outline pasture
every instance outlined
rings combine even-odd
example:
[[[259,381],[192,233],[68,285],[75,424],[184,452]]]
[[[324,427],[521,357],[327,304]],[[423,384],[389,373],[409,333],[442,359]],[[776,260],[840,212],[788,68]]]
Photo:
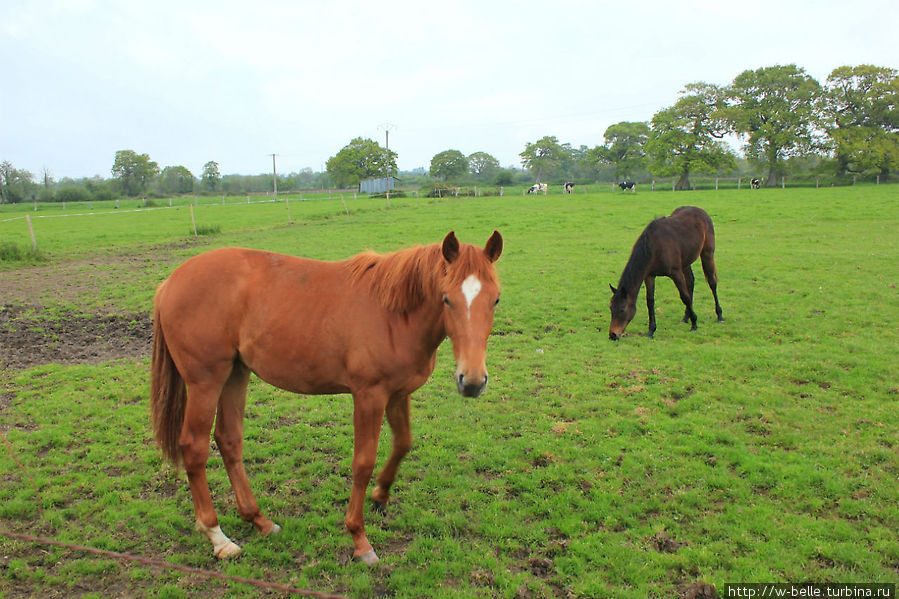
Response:
[[[881,186],[826,189],[610,193],[441,199],[347,200],[349,216],[338,198],[290,203],[291,225],[284,204],[197,207],[197,221],[219,227],[220,233],[193,238],[187,207],[32,221],[49,261],[37,266],[0,262],[0,322],[4,344],[27,338],[44,358],[31,360],[4,346],[0,391],[0,430],[8,442],[0,451],[0,529],[254,579],[353,597],[671,597],[738,582],[898,582],[899,573],[899,436],[897,432],[899,329],[899,187]],[[213,247],[237,245],[324,259],[437,242],[452,228],[462,242],[481,244],[498,228],[506,243],[497,267],[503,291],[487,356],[491,384],[479,399],[462,398],[454,389],[452,348],[444,342],[431,380],[412,397],[413,448],[399,472],[386,513],[366,507],[366,533],[383,561],[373,569],[351,561],[352,543],[342,524],[351,486],[352,402],[348,396],[296,396],[251,379],[247,409],[245,464],[260,506],[285,529],[275,537],[261,537],[239,519],[224,467],[214,448],[209,463],[210,486],[223,529],[244,548],[239,560],[218,563],[194,527],[191,498],[184,474],[165,464],[152,439],[148,409],[148,316],[155,286],[185,258]],[[0,536],[0,597],[137,596],[177,597],[270,596],[270,590]],[[690,333],[674,284],[660,277],[656,286],[657,332],[648,340],[644,294],[622,340],[608,341],[610,283],[616,284],[636,238],[649,221],[682,205],[699,205],[714,219],[723,325],[715,322],[714,305],[698,264],[694,303],[699,329]],[[0,211],[0,241],[30,242],[20,212]],[[390,433],[385,426],[379,449],[379,465],[390,451]],[[92,345],[98,350],[77,356],[71,345]]]

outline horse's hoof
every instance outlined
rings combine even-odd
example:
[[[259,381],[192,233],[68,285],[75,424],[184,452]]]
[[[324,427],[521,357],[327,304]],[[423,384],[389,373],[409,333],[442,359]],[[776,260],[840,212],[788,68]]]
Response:
[[[278,525],[272,522],[272,526],[271,528],[268,532],[262,533],[266,536],[275,535],[281,532],[282,528]]]
[[[214,549],[214,556],[220,560],[223,560],[238,555],[241,551],[240,546],[230,541]]]
[[[354,556],[354,560],[364,563],[369,566],[375,566],[379,561],[379,559],[373,549],[363,554]]]
[[[378,501],[373,499],[373,507],[374,511],[380,514],[385,514],[386,510],[387,503]]]

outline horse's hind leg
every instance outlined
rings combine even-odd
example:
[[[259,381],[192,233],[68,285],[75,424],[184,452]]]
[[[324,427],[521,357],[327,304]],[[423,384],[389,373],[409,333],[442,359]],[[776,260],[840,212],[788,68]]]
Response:
[[[676,271],[671,274],[671,277],[679,291],[680,297],[685,306],[687,316],[691,323],[691,331],[697,330],[697,317],[692,307],[692,297],[687,288],[687,281],[683,271]]]
[[[701,256],[702,267],[708,284],[712,292],[715,303],[715,308],[717,319],[719,323],[724,321],[722,314],[722,310],[719,301],[717,291],[717,272],[714,257],[714,250],[706,248],[702,251]]]
[[[281,528],[262,514],[250,487],[243,463],[243,422],[246,398],[246,393],[250,371],[242,364],[237,361],[222,391],[217,412],[214,437],[223,459],[237,502],[239,515],[244,521],[252,522],[261,533],[266,535],[279,532]]]
[[[684,269],[684,274],[688,291],[691,299],[691,304],[694,296],[694,288],[695,280],[691,265],[687,265]],[[682,322],[686,323],[690,321],[690,316],[689,309],[685,309],[685,313]]]
[[[379,509],[383,509],[389,500],[389,491],[395,479],[398,468],[401,461],[409,451],[411,444],[410,409],[410,395],[405,395],[392,398],[386,409],[386,416],[392,431],[393,441],[393,448],[390,457],[376,478],[377,484],[372,493],[372,498]]]
[[[235,555],[240,552],[240,547],[231,541],[221,530],[213,505],[206,475],[206,465],[208,460],[210,444],[209,439],[222,386],[220,382],[187,382],[187,401],[184,420],[179,441],[185,469],[187,474],[194,505],[197,530],[205,535],[212,542],[214,555],[220,559]]]

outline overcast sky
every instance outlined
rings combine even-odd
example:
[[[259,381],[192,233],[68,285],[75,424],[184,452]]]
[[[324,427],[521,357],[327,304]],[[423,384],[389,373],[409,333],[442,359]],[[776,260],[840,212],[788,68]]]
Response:
[[[898,0],[832,0],[676,1],[473,0],[444,2],[319,0],[237,2],[41,0],[4,0],[0,5],[0,159],[38,175],[46,168],[55,177],[109,176],[116,150],[128,149],[147,154],[161,166],[184,165],[198,176],[207,160],[217,161],[223,174],[257,174],[271,171],[271,153],[278,153],[278,171],[321,170],[326,161],[357,135],[384,143],[386,124],[401,171],[428,166],[433,155],[448,149],[489,152],[505,166],[517,165],[525,144],[549,134],[576,147],[602,145],[605,128],[620,121],[648,121],[657,110],[673,105],[685,85],[699,80],[724,86],[743,70],[794,62],[822,83],[835,66],[865,64],[899,68]]]

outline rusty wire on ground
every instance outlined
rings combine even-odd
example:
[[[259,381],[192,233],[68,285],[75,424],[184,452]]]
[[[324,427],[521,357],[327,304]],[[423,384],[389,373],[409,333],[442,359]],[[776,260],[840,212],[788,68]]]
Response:
[[[221,580],[249,585],[264,589],[284,592],[304,596],[325,599],[345,599],[344,596],[293,587],[289,585],[233,576],[218,572],[185,566],[142,556],[105,550],[62,542],[20,533],[16,533],[0,529],[0,536],[29,543],[48,545],[66,549],[105,557],[120,561],[135,562],[154,567],[175,570]],[[34,491],[35,498],[40,500],[37,483],[17,458],[15,454],[15,449],[6,437],[4,431],[0,430],[0,437],[7,446],[10,456],[21,472],[30,482]]]

